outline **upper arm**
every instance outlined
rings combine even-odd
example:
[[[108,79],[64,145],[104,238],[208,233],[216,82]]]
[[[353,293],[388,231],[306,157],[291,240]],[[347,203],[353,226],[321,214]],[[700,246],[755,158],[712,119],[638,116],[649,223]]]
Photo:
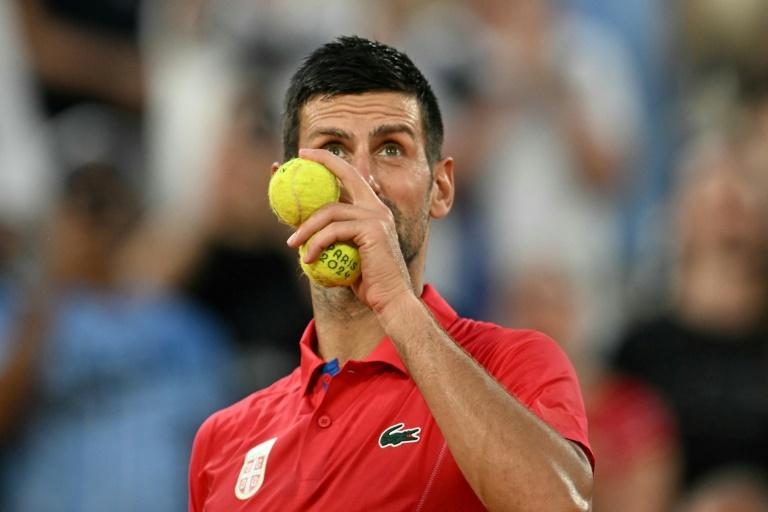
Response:
[[[577,442],[571,440],[567,440],[577,455],[583,466],[585,470],[592,474],[593,472],[593,461],[592,457],[591,449]]]

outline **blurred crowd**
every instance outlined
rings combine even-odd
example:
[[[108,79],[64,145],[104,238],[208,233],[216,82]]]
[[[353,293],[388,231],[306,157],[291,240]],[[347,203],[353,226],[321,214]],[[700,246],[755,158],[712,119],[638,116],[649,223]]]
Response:
[[[446,129],[445,153],[456,159],[457,199],[452,215],[433,226],[426,276],[463,315],[543,331],[559,342],[575,364],[583,387],[596,459],[595,512],[768,512],[768,0],[389,0],[166,0],[6,0],[0,3],[0,511],[185,510],[186,467],[193,434],[206,415],[289,372],[298,362],[297,342],[310,316],[307,286],[284,242],[290,232],[275,221],[265,200],[270,164],[281,159],[281,100],[290,74],[309,50],[342,34],[359,34],[402,48],[426,74],[441,101]]]

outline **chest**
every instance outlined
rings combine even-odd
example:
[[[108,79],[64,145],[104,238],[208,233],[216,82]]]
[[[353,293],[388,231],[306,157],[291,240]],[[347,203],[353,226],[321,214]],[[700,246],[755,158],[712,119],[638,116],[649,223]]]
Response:
[[[152,305],[114,301],[103,304],[90,300],[74,300],[61,309],[51,330],[51,336],[46,345],[44,363],[42,367],[42,382],[44,394],[54,400],[65,400],[75,398],[91,390],[114,393],[115,388],[123,386],[132,381],[149,380],[151,376],[167,370],[168,362],[178,358],[186,341],[183,330],[178,329],[177,319],[171,314],[162,319],[152,309]]]
[[[391,374],[369,377],[341,372],[324,391],[298,398],[262,415],[223,450],[220,458],[213,460],[207,469],[209,489],[205,510],[318,510],[322,509],[369,510],[475,510],[483,509],[451,456],[440,431],[415,385],[405,376]]]
[[[768,358],[762,348],[754,344],[717,344],[700,341],[683,343],[680,339],[671,339],[663,349],[645,358],[645,375],[665,396],[677,415],[682,438],[699,452],[699,445],[708,447],[703,452],[709,453],[721,446],[726,451],[752,451],[757,444],[762,445],[768,423],[768,401],[765,394],[768,389]]]

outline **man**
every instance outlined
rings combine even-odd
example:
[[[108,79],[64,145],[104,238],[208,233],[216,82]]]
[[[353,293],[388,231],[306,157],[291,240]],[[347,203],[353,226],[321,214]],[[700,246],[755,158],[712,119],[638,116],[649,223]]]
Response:
[[[320,209],[287,240],[291,248],[309,242],[306,261],[315,259],[323,247],[342,239],[358,245],[362,261],[362,278],[350,288],[312,287],[314,318],[301,339],[301,365],[291,375],[208,419],[197,434],[190,467],[190,510],[507,510],[588,510],[591,488],[591,458],[580,392],[571,366],[551,340],[533,331],[515,331],[458,317],[435,290],[422,282],[430,219],[447,215],[454,195],[452,158],[441,158],[442,124],[437,102],[426,80],[405,55],[382,44],[347,36],[314,51],[294,75],[286,99],[284,138],[285,158],[297,155],[325,164],[339,179],[344,189],[343,201]]]
[[[116,511],[171,512],[185,509],[186,463],[195,429],[205,417],[231,399],[229,382],[233,366],[226,338],[207,314],[171,293],[157,293],[127,285],[122,278],[120,262],[127,239],[133,234],[142,213],[138,193],[125,173],[109,163],[92,161],[67,171],[56,196],[45,232],[45,251],[41,256],[38,280],[0,279],[0,511]]]

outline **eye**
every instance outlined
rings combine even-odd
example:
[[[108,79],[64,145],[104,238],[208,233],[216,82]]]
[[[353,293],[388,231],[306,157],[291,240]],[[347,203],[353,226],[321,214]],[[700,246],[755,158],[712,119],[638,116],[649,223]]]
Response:
[[[342,145],[337,143],[329,143],[322,147],[326,150],[339,157],[345,157],[346,153]]]
[[[379,153],[380,155],[390,157],[397,157],[402,156],[403,153],[400,145],[395,143],[390,142],[385,144],[380,148]]]

